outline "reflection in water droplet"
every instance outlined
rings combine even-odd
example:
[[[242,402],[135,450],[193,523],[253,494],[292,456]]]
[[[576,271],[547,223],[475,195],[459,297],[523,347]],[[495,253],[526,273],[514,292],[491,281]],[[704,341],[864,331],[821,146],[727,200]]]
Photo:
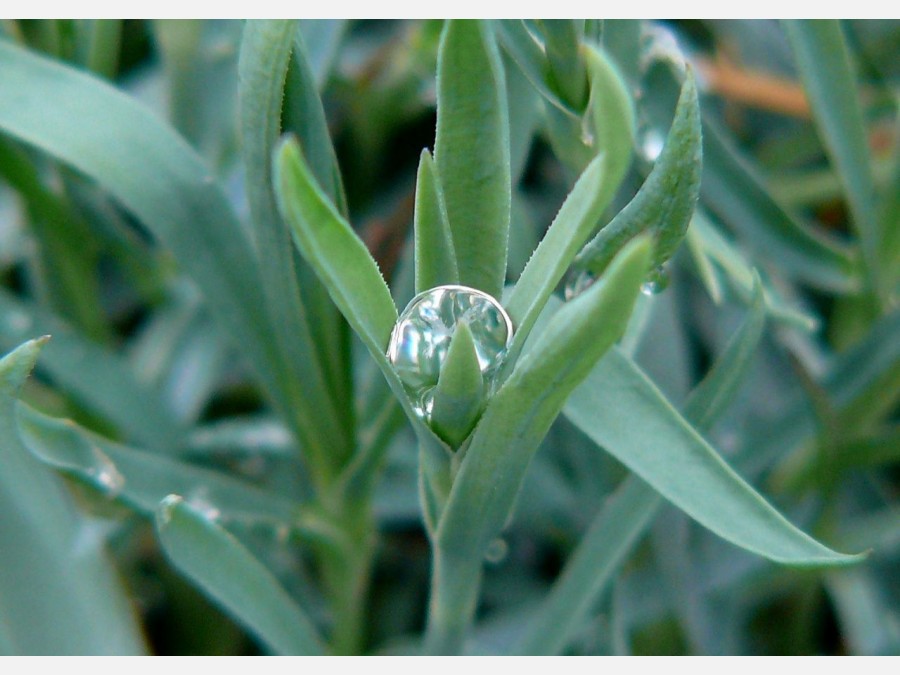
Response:
[[[661,265],[654,271],[649,279],[642,284],[640,290],[643,295],[650,296],[658,294],[667,289],[669,282],[669,275]]]
[[[488,546],[485,552],[484,557],[487,562],[495,564],[499,563],[508,555],[509,549],[508,545],[505,540],[501,538],[496,538]]]
[[[94,480],[96,484],[108,497],[112,498],[118,495],[124,487],[125,483],[125,478],[118,470],[110,458],[101,450],[95,446],[92,449],[92,456],[95,463],[87,469],[87,474]]]
[[[392,333],[387,355],[403,384],[417,413],[428,422],[432,410],[434,391],[457,324],[463,320],[471,331],[480,368],[485,381],[489,386],[501,365],[513,333],[511,320],[498,302],[490,296],[478,290],[456,285],[448,285],[434,288],[417,295],[400,315]]]
[[[586,269],[583,269],[570,276],[564,288],[564,297],[565,301],[571,300],[580,294],[592,285],[596,281],[596,277]]]

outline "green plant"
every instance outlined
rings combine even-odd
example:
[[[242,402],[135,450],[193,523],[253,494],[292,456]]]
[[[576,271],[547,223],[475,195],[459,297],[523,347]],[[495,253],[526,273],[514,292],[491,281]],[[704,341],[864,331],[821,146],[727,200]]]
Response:
[[[892,652],[900,643],[890,585],[896,578],[896,488],[900,255],[897,155],[872,158],[870,130],[884,125],[896,145],[896,75],[881,69],[892,52],[874,35],[819,21],[764,26],[767,40],[789,40],[813,119],[757,136],[739,150],[712,95],[699,96],[695,68],[708,63],[649,21],[429,21],[389,27],[308,21],[158,22],[149,31],[163,62],[144,76],[169,86],[171,126],[122,89],[142,90],[119,63],[146,25],[117,22],[8,22],[0,46],[0,172],[28,228],[5,226],[4,287],[0,291],[0,387],[0,649],[7,652],[138,652],[147,648],[139,626],[151,626],[126,600],[163,587],[157,607],[175,622],[204,616],[193,643],[175,629],[174,651],[248,651],[247,634],[264,652],[309,654],[384,651],[556,653],[818,651],[825,596],[849,652]],[[477,290],[501,302],[514,328],[502,358],[485,367],[485,310],[461,315],[445,336],[446,355],[424,375],[388,348],[402,309],[413,296],[447,284]],[[434,150],[420,152],[417,169],[383,177],[392,138],[413,137],[417,119],[430,121],[436,99]],[[756,629],[752,621],[786,609],[800,612],[795,633]],[[824,232],[822,207],[837,201],[850,228],[839,237]],[[862,99],[853,69],[853,46],[871,63]],[[380,51],[368,53],[369,31],[391,30]],[[727,42],[727,25],[707,26],[711,43]],[[331,141],[334,109],[343,115],[337,145]],[[543,569],[548,556],[566,559],[557,572]],[[38,373],[16,401],[34,363]]]

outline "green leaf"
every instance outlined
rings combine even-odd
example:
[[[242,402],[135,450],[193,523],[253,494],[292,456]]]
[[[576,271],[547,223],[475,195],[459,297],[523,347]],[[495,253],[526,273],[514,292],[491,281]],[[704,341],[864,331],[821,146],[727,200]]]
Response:
[[[349,225],[339,214],[315,182],[295,140],[286,139],[276,153],[275,162],[276,191],[282,215],[292,229],[296,245],[317,274],[337,306],[375,360],[420,438],[428,442],[442,444],[415,413],[401,382],[386,356],[386,350],[390,334],[399,316],[387,286],[368,250]]]
[[[549,68],[548,76],[554,84],[560,98],[574,111],[583,111],[587,103],[588,83],[588,74],[580,48],[583,37],[583,22],[578,20],[564,19],[542,20],[538,23],[544,32],[546,57]]]
[[[267,492],[251,484],[213,470],[202,468],[121,445],[82,429],[69,420],[50,417],[23,405],[19,409],[18,421],[23,443],[40,461],[93,487],[109,498],[117,500],[148,516],[154,512],[160,500],[170,493],[176,492],[218,511],[224,521],[259,522],[275,526],[294,523],[300,512],[300,504],[290,499]]]
[[[164,403],[159,391],[139,380],[130,365],[117,354],[87,339],[51,313],[40,307],[23,301],[0,289],[0,345],[5,346],[21,343],[29,334],[52,334],[53,340],[44,350],[40,368],[78,402],[115,425],[120,433],[154,451],[167,454],[176,452],[185,430],[173,412]]]
[[[141,654],[146,650],[129,598],[103,548],[103,535],[97,524],[86,521],[79,513],[63,482],[48,469],[40,465],[20,443],[15,412],[15,397],[31,369],[46,338],[27,342],[0,361],[0,513],[0,634],[3,652],[22,655]]]
[[[458,448],[471,432],[482,409],[485,396],[483,379],[473,337],[471,331],[465,322],[461,322],[455,329],[434,393],[431,425],[438,435],[446,441],[451,448]]]
[[[299,20],[299,28],[306,48],[310,69],[314,75],[316,86],[321,92],[325,86],[340,45],[348,26],[348,21],[344,19],[336,19],[334,20]]]
[[[416,294],[441,285],[459,283],[457,263],[442,193],[440,181],[437,177],[433,159],[427,150],[423,150],[420,159],[416,184],[414,221],[415,241],[415,284]]]
[[[693,76],[689,70],[682,87],[674,118],[666,143],[651,172],[638,192],[625,208],[616,215],[578,255],[575,262],[576,269],[584,269],[594,275],[600,274],[624,243],[643,231],[652,231],[656,244],[653,267],[658,268],[675,252],[687,229],[699,194],[701,166],[701,134],[698,98]]]
[[[505,281],[511,188],[508,119],[504,74],[491,27],[488,23],[472,20],[452,20],[447,22],[442,35],[438,56],[437,95],[438,104],[435,159],[443,191],[461,283],[499,298]]]
[[[157,529],[164,552],[176,568],[195,583],[207,595],[274,652],[281,655],[321,655],[324,649],[316,628],[300,607],[293,601],[272,575],[240,542],[214,521],[176,495],[170,495],[161,502],[157,511]]]
[[[565,409],[566,415],[594,441],[637,474],[676,506],[719,536],[741,547],[777,562],[803,567],[852,564],[865,556],[835,553],[796,528],[739,476],[671,406],[653,384],[630,360],[614,350],[590,374],[569,400]]]
[[[851,250],[802,223],[768,192],[758,171],[746,158],[741,156],[720,130],[708,119],[703,119],[703,151],[704,163],[701,186],[702,199],[723,221],[740,234],[743,242],[759,255],[773,260],[786,272],[801,280],[827,290],[846,292],[858,289],[860,284],[858,264]]]
[[[530,654],[555,654],[561,652],[576,629],[595,605],[616,571],[633,549],[663,503],[660,494],[633,473],[623,482],[614,495],[595,518],[548,595],[516,647],[517,653]],[[747,317],[705,378],[691,394],[686,404],[686,415],[702,430],[708,429],[733,398],[741,381],[748,371],[764,325],[764,316],[761,299],[761,290],[758,285],[754,304]]]
[[[507,310],[516,328],[510,352],[510,361],[514,362],[542,309],[579,249],[590,235],[613,196],[610,183],[605,180],[605,164],[602,157],[597,157],[588,166],[580,177],[521,274],[506,303]]]
[[[635,546],[658,511],[663,499],[651,488],[635,476],[631,476],[616,491],[593,522],[557,580],[550,594],[535,614],[520,642],[514,648],[515,653],[525,655],[556,655],[565,647],[566,642],[595,605],[608,583]]]
[[[640,238],[621,252],[604,277],[557,313],[551,326],[537,339],[532,349],[519,360],[513,373],[489,403],[475,431],[453,485],[434,537],[435,541],[431,611],[429,617],[428,648],[434,652],[457,652],[474,611],[481,561],[489,543],[497,536],[508,516],[531,459],[568,396],[608,348],[623,334],[649,262],[651,242]]]
[[[603,51],[589,46],[584,50],[587,69],[591,84],[589,111],[593,138],[590,144],[592,151],[602,156],[605,166],[604,179],[609,185],[607,189],[614,193],[621,183],[631,163],[635,130],[635,113],[629,89],[615,65]]]
[[[810,102],[813,116],[829,156],[841,179],[860,242],[870,284],[878,291],[880,280],[880,260],[882,240],[875,203],[876,192],[865,122],[847,43],[837,20],[795,20],[784,23],[792,46],[801,79]]]
[[[296,29],[295,21],[248,21],[244,30],[239,63],[242,148],[248,197],[257,247],[261,259],[265,261],[260,270],[274,337],[285,355],[285,384],[289,391],[291,406],[310,428],[306,439],[315,438],[317,442],[306,444],[315,473],[327,474],[329,463],[338,463],[350,447],[349,426],[339,410],[336,394],[328,384],[339,381],[338,377],[324,373],[325,360],[313,331],[314,320],[300,291],[289,230],[280,217],[273,188],[271,155],[281,134],[281,109]],[[311,420],[318,420],[317,429],[312,428]],[[312,97],[319,101],[314,91]]]
[[[270,330],[253,250],[221,187],[199,157],[172,130],[133,100],[93,77],[35,55],[4,41],[0,43],[0,65],[7,85],[0,89],[0,130],[45,151],[96,181],[140,220],[173,253],[178,262],[199,286],[222,330],[247,358],[287,419],[296,424],[283,379],[283,359]],[[49,100],[67,101],[65,106],[47,106]]]
[[[714,365],[699,384],[693,389],[684,407],[683,414],[697,430],[704,431],[710,429],[714,421],[719,418],[733,398],[749,368],[750,363],[762,336],[765,325],[765,313],[763,289],[759,277],[755,273],[754,281],[753,301],[747,316]]]
[[[325,285],[335,303],[371,352],[384,353],[393,327],[398,317],[390,292],[374,260],[364,244],[324,194],[312,175],[296,140],[289,138],[281,143],[275,158],[275,184],[281,213],[292,230],[297,247]]]

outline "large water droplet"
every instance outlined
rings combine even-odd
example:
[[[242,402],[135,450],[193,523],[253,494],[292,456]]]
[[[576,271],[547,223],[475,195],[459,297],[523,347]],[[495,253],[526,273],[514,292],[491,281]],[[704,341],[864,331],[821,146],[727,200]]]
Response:
[[[484,554],[485,560],[487,563],[497,564],[503,561],[509,553],[509,546],[505,540],[501,538],[497,538],[490,542]]]
[[[655,162],[663,150],[665,143],[665,134],[657,128],[653,127],[647,127],[639,132],[638,139],[638,148],[641,155],[644,159],[650,162]]]
[[[501,364],[511,340],[513,331],[511,320],[498,302],[486,293],[464,286],[448,285],[434,288],[417,295],[400,315],[391,335],[387,356],[398,374],[417,413],[425,420],[429,420],[433,402],[433,394],[457,324],[463,320],[471,331],[480,368],[486,384],[490,385]]]

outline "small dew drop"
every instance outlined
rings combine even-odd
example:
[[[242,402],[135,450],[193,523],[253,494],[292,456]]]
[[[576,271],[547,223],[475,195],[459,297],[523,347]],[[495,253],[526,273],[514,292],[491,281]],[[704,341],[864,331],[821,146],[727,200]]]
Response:
[[[196,491],[188,499],[188,504],[194,509],[200,513],[203,517],[212,522],[217,521],[222,515],[220,509],[210,502],[206,495],[206,489]]]
[[[509,547],[505,540],[501,538],[496,538],[488,546],[484,556],[486,562],[493,564],[497,564],[503,561],[509,553]]]
[[[159,522],[163,525],[168,525],[171,521],[174,508],[179,504],[183,502],[183,498],[181,496],[174,494],[169,494],[162,500],[160,509],[158,513]]]
[[[665,143],[665,138],[662,132],[658,129],[651,127],[644,130],[639,137],[639,152],[644,159],[650,162],[655,162],[663,150]]]
[[[87,469],[87,473],[104,493],[107,497],[112,498],[120,494],[125,485],[125,478],[118,470],[113,462],[103,451],[96,447],[92,447],[92,453],[95,464]]]
[[[640,288],[641,293],[646,296],[651,296],[659,294],[666,289],[669,283],[669,278],[668,274],[663,267],[659,267],[648,280],[643,283]]]

